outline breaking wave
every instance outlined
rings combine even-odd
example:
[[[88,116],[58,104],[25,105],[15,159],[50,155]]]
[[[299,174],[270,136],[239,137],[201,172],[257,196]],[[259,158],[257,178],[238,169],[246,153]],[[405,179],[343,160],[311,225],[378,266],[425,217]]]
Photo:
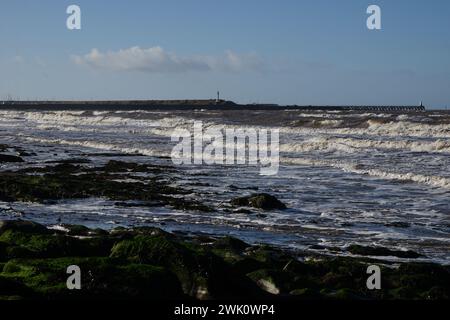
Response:
[[[338,138],[330,136],[322,136],[318,137],[314,137],[298,143],[289,143],[281,146],[281,152],[300,152],[323,151],[339,151],[352,153],[355,152],[361,152],[361,149],[397,150],[403,151],[418,152],[443,153],[450,153],[450,140],[442,139],[431,141],[394,140],[371,140],[351,138]]]
[[[325,160],[307,159],[302,158],[298,159],[290,158],[283,158],[282,162],[287,164],[311,166],[328,167],[339,169],[346,172],[369,176],[382,179],[402,181],[412,182],[429,185],[429,186],[450,189],[450,178],[448,178],[437,176],[430,176],[408,172],[409,173],[400,173],[390,172],[372,168],[362,168],[357,164],[338,161]]]

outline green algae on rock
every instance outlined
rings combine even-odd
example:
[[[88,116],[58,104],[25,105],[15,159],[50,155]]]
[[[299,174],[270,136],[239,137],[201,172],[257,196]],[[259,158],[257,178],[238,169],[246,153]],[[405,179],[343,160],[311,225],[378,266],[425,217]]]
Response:
[[[0,221],[0,299],[12,300],[23,299],[31,300],[78,299],[287,299],[309,300],[424,299],[432,300],[447,299],[450,295],[450,267],[427,263],[401,263],[397,266],[380,262],[382,273],[382,290],[369,291],[366,286],[367,266],[377,262],[356,258],[330,257],[290,252],[264,245],[252,246],[238,239],[227,237],[223,238],[198,236],[183,237],[152,227],[144,227],[106,231],[93,230],[80,226],[65,226],[65,231],[52,230],[33,222],[18,220],[14,221]],[[80,266],[82,279],[82,290],[68,290],[66,285],[67,275],[66,270],[69,265]]]
[[[184,196],[192,193],[192,191],[172,186],[156,174],[170,170],[164,166],[154,166],[114,161],[110,161],[103,167],[88,168],[66,163],[40,168],[29,168],[16,171],[0,172],[0,201],[12,202],[14,201],[42,203],[51,200],[82,199],[93,197],[102,197],[117,201],[139,201],[151,204],[151,206],[169,206],[176,209],[208,212],[213,210],[203,203]],[[130,174],[134,172],[146,172],[149,176],[139,181]],[[125,180],[132,177],[132,182]]]

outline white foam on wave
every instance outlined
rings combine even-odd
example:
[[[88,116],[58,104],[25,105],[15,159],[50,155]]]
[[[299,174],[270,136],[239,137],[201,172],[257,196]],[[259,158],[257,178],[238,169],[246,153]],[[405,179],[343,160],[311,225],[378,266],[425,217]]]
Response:
[[[320,166],[336,168],[346,172],[370,176],[383,179],[414,182],[424,184],[435,187],[450,189],[450,178],[435,176],[429,176],[410,172],[406,173],[401,173],[389,172],[373,168],[360,168],[357,164],[347,163],[340,161],[322,160],[299,158],[290,158],[282,157],[281,162],[285,164],[297,165]],[[140,154],[148,156],[161,156],[170,157],[171,153],[160,150],[138,147],[126,147],[113,144],[89,141],[78,141],[59,139],[48,139],[27,137],[26,140],[32,142],[55,144],[78,146],[98,149],[125,153],[128,154]]]
[[[450,124],[432,124],[404,121],[381,122],[373,119],[371,119],[366,122],[368,128],[351,128],[347,127],[341,128],[327,128],[321,127],[317,128],[301,127],[282,127],[280,132],[291,134],[312,135],[323,134],[346,135],[374,136],[403,137],[415,137],[446,138],[450,138]]]
[[[322,135],[324,136],[313,137],[297,143],[289,143],[281,145],[280,151],[285,152],[293,152],[295,153],[317,151],[339,151],[351,153],[361,152],[361,149],[399,150],[415,152],[448,153],[450,153],[450,140],[444,139],[439,139],[431,141],[394,140],[370,140],[366,139],[344,138]]]
[[[437,176],[429,176],[410,172],[406,173],[398,173],[385,171],[374,168],[360,168],[358,164],[342,162],[343,161],[322,160],[302,158],[282,158],[282,162],[287,164],[312,166],[329,167],[339,169],[345,172],[371,176],[377,178],[392,180],[412,182],[418,183],[441,188],[450,189],[450,178],[448,178]]]
[[[184,128],[189,129],[192,125],[194,120],[181,117],[167,117],[160,119],[135,119],[127,117],[123,117],[123,112],[94,111],[92,115],[86,115],[85,112],[60,111],[50,112],[28,112],[9,111],[0,113],[3,122],[7,122],[9,126],[19,125],[22,126],[26,125],[28,129],[35,128],[39,130],[69,132],[84,132],[129,133],[147,135],[170,136],[174,128]],[[128,113],[136,113],[134,111]],[[162,113],[154,113],[160,115]]]
[[[360,114],[344,114],[350,117],[371,117],[366,123],[366,128],[357,128],[345,127],[344,115],[324,113],[299,114],[299,117],[317,117],[323,119],[313,119],[318,127],[297,127],[287,126],[281,128],[281,133],[310,135],[324,134],[347,135],[388,136],[450,138],[450,124],[438,124],[434,125],[428,123],[408,121],[410,117],[406,115],[399,115],[396,121],[387,122],[376,120],[391,115],[387,114],[374,114],[370,113]],[[137,128],[155,128],[155,134],[164,135],[170,135],[165,128],[183,128],[193,124],[193,119],[177,116],[168,116],[161,119],[135,119],[122,116],[126,113],[133,114],[145,113],[140,111],[118,111],[114,112],[102,111],[94,111],[91,116],[84,111],[25,112],[21,111],[1,111],[0,115],[3,121],[26,121],[36,125],[53,126],[62,130],[64,126],[114,126],[121,127],[125,126]],[[163,115],[168,114],[163,112],[144,112],[148,114]],[[222,125],[219,123],[209,123],[213,125]],[[230,125],[226,127],[232,128],[236,126]]]
[[[25,140],[29,142],[51,144],[77,146],[96,149],[118,152],[126,154],[138,154],[148,156],[170,156],[170,153],[165,153],[160,150],[138,147],[129,147],[121,146],[116,144],[93,141],[65,140],[67,139],[49,139],[41,138],[25,137]]]
[[[106,111],[94,111],[90,116],[84,111],[77,112],[73,111],[34,112],[4,111],[0,113],[2,121],[19,122],[27,122],[36,126],[53,126],[56,128],[63,128],[63,126],[96,126],[100,127],[105,126],[119,126],[142,127],[146,128],[151,127],[158,127],[164,125],[164,121],[150,119],[134,119],[120,115],[124,112],[119,113]],[[179,118],[169,118],[172,120],[166,120],[165,122],[169,123],[171,121],[176,124],[182,120]],[[79,131],[83,131],[81,127]]]

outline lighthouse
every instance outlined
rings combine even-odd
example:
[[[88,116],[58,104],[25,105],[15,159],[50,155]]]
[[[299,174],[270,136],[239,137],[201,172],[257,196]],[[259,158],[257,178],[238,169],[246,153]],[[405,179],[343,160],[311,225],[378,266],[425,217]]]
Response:
[[[217,105],[220,101],[220,93],[218,90],[217,93],[216,103]]]

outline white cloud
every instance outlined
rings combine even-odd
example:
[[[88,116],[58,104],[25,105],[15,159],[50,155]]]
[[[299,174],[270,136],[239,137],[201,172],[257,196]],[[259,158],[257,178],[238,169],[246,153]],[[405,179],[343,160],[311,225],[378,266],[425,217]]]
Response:
[[[24,63],[24,59],[21,55],[17,55],[13,57],[13,61],[18,64],[20,64]]]
[[[101,69],[120,71],[138,71],[152,73],[174,73],[194,71],[202,72],[207,71],[216,71],[239,72],[247,70],[260,70],[263,66],[263,61],[255,54],[248,54],[240,55],[230,51],[221,56],[203,56],[181,57],[173,53],[167,52],[162,48],[158,46],[144,49],[137,46],[117,51],[110,51],[103,53],[96,49],[92,49],[90,53],[82,56],[73,56],[75,63]]]

